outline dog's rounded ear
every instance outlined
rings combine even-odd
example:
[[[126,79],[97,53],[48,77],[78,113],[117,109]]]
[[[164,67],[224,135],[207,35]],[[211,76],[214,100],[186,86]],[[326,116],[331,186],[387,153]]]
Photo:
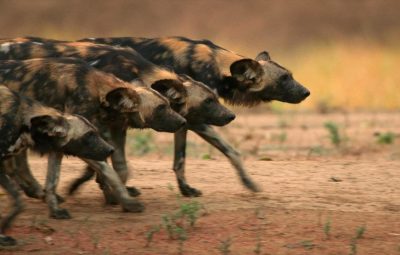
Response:
[[[137,112],[140,104],[140,97],[139,95],[134,89],[130,88],[120,87],[108,92],[105,98],[106,99],[104,105],[121,112]]]
[[[239,89],[258,89],[261,85],[259,82],[261,79],[263,72],[261,65],[257,61],[250,59],[241,59],[231,64],[230,69],[233,78],[235,78],[239,83]]]
[[[62,117],[53,117],[49,115],[43,115],[34,117],[30,120],[31,124],[31,130],[44,134],[51,137],[65,137],[67,136],[69,127],[67,121]]]
[[[186,90],[181,82],[177,80],[169,79],[165,79],[163,80],[159,80],[153,83],[151,86],[152,89],[155,90],[168,99],[169,102],[175,104],[182,104],[186,102]]]
[[[271,58],[268,52],[267,51],[263,51],[259,53],[255,59],[257,61],[270,61],[271,59]]]

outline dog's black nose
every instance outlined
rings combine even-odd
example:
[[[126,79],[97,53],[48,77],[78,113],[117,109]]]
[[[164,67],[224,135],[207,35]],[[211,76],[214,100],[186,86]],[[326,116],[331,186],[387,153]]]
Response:
[[[309,96],[310,95],[310,91],[308,90],[307,90],[303,92],[303,97],[305,98]]]
[[[229,122],[233,121],[236,117],[235,115],[231,115],[227,118],[229,121]]]
[[[182,127],[186,125],[186,120],[182,121],[182,123],[180,125],[180,127]]]

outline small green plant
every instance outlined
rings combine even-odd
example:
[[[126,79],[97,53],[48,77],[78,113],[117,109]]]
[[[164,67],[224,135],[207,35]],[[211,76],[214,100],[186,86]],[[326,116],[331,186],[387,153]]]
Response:
[[[149,247],[153,239],[154,235],[159,232],[163,229],[167,232],[168,236],[171,240],[179,240],[179,244],[178,251],[179,254],[183,253],[183,246],[188,237],[187,230],[188,228],[192,228],[195,226],[196,222],[200,215],[200,210],[205,209],[203,205],[196,201],[184,202],[182,200],[182,196],[178,193],[176,193],[177,201],[179,205],[179,209],[173,212],[174,213],[163,214],[161,218],[161,224],[151,227],[146,233],[146,241],[147,239],[146,247]],[[170,184],[167,185],[168,189],[173,192],[175,188]]]
[[[376,135],[377,139],[377,143],[380,144],[393,144],[396,137],[396,135],[394,133],[390,132],[386,132],[384,133],[377,133]]]
[[[317,146],[310,147],[309,151],[308,152],[308,156],[317,155],[319,156],[328,154],[328,150],[321,145],[317,145]]]
[[[183,241],[187,239],[187,234],[186,230],[183,227],[177,226],[176,225],[174,231],[176,235],[176,239]]]
[[[302,247],[307,250],[312,250],[316,245],[310,240],[305,240],[300,242],[294,243],[285,244],[284,247],[291,249],[299,248]]]
[[[349,255],[356,255],[357,253],[357,243],[356,239],[352,239],[352,240],[350,244],[350,251]]]
[[[157,228],[153,228],[154,230],[151,235],[151,240],[150,237],[150,233],[149,233],[147,241],[152,240],[153,236],[152,235],[157,232],[159,232],[161,228],[164,228],[167,232],[170,239],[175,240],[179,240],[178,249],[178,254],[183,254],[183,250],[184,244],[188,237],[187,231],[183,225],[182,227],[182,222],[178,221],[178,214],[170,215],[166,214],[162,216],[162,221],[163,221],[162,225]],[[151,241],[147,243],[150,244]]]
[[[271,136],[271,141],[276,141],[280,143],[284,143],[287,139],[287,133],[284,131],[280,133],[273,133]]]
[[[314,248],[315,247],[315,243],[314,245],[313,242],[309,240],[305,240],[300,243],[306,250],[310,250]]]
[[[262,231],[263,231],[266,224],[266,218],[267,220],[265,209],[263,204],[261,204],[257,206],[254,211],[255,221],[258,222],[257,227],[258,225],[257,232],[257,242],[255,247],[253,251],[257,255],[261,254],[262,242]]]
[[[155,225],[157,226],[154,226],[149,230],[146,232],[146,243],[145,247],[149,247],[151,243],[153,240],[154,234],[159,232],[161,228],[161,226],[159,225]]]
[[[179,216],[182,218],[186,217],[190,225],[190,227],[194,227],[199,215],[199,212],[202,207],[200,203],[196,201],[191,201],[193,202],[186,203],[182,203],[178,212],[178,216]]]
[[[278,127],[281,128],[288,128],[289,126],[288,122],[284,119],[280,118],[278,121]]]
[[[229,237],[226,239],[221,241],[218,247],[218,249],[223,255],[227,255],[230,254],[231,250],[230,249],[232,244],[232,240],[231,237]]]
[[[324,127],[328,130],[330,139],[332,144],[336,146],[338,146],[342,143],[343,139],[342,138],[339,131],[339,127],[336,123],[332,122],[326,122],[324,125]]]
[[[185,229],[181,227],[176,227],[175,232],[179,241],[178,246],[178,253],[179,255],[183,254],[184,250],[184,244],[188,237],[187,233]]]
[[[184,244],[186,240],[187,239],[181,239],[179,240],[178,251],[178,255],[180,255],[184,254]]]
[[[356,231],[356,235],[355,239],[359,239],[363,238],[363,236],[366,230],[366,227],[365,226],[361,226],[359,227],[358,227]]]
[[[163,227],[167,232],[170,239],[175,239],[174,236],[175,238],[174,232],[175,226],[172,219],[171,220],[171,216],[167,214],[164,214],[162,217],[162,225]]]
[[[183,231],[188,227],[194,227],[199,215],[200,210],[204,207],[197,201],[192,201],[187,203],[181,203],[179,209],[175,212],[171,214],[164,214],[162,217],[162,226],[167,232],[171,240],[172,239],[181,239],[182,235],[187,233]]]
[[[357,228],[355,237],[353,238],[352,239],[350,243],[350,254],[348,255],[356,255],[357,253],[357,240],[363,238],[363,236],[366,230],[366,228],[365,226],[361,226]]]
[[[285,132],[281,132],[283,133],[280,133],[278,137],[278,141],[281,143],[284,143],[287,139],[287,133]]]
[[[331,220],[328,218],[323,227],[324,233],[327,239],[331,238],[330,237],[331,229]]]
[[[211,160],[212,158],[210,154],[208,153],[204,153],[206,154],[203,154],[201,158],[204,160]]]
[[[93,243],[94,249],[98,249],[101,237],[100,236],[97,232],[95,233],[91,233],[91,235],[90,236]]]
[[[103,252],[103,255],[109,255],[110,253],[108,246]]]
[[[256,246],[254,250],[254,252],[256,255],[260,255],[261,253],[261,246],[262,248],[261,238],[259,234],[257,237],[257,241]]]

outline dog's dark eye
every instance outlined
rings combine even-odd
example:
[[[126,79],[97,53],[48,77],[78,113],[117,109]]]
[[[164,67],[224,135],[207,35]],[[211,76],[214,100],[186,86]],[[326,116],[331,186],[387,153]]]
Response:
[[[87,132],[86,134],[87,136],[91,136],[92,137],[97,135],[99,133],[97,132],[92,130],[92,131]]]
[[[206,104],[209,104],[213,102],[214,101],[213,98],[207,98],[205,101]]]
[[[161,111],[166,110],[167,106],[168,105],[163,104],[158,106],[157,106],[156,110],[159,111]]]
[[[285,74],[283,75],[278,79],[282,82],[284,82],[290,79],[290,75],[289,74]]]

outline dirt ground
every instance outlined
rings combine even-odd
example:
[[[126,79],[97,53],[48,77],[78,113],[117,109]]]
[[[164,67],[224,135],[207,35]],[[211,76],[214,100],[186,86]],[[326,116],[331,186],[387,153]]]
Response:
[[[138,198],[147,206],[144,213],[122,213],[120,206],[104,206],[102,197],[95,182],[88,182],[74,197],[68,197],[62,208],[68,208],[73,218],[69,220],[59,220],[49,219],[45,203],[25,197],[26,209],[17,220],[9,234],[19,240],[19,246],[10,248],[1,248],[0,254],[180,254],[311,254],[319,255],[360,254],[400,254],[400,117],[399,113],[315,114],[272,114],[242,113],[230,126],[220,129],[223,136],[242,152],[245,165],[251,175],[264,190],[254,195],[243,188],[229,162],[219,153],[194,136],[190,134],[186,170],[189,183],[204,192],[201,198],[178,198],[174,174],[170,169],[172,164],[171,147],[172,136],[168,134],[153,134],[141,145],[150,147],[150,151],[140,157],[134,154],[134,144],[129,141],[130,164],[134,170],[128,183],[139,188],[143,194]],[[186,228],[186,240],[182,241],[169,238],[167,231],[163,229],[154,233],[152,242],[146,246],[148,234],[152,228],[162,223],[163,216],[173,214],[181,205],[197,201],[203,206],[195,226]],[[81,173],[84,165],[80,160],[70,158],[64,162],[59,191],[63,196],[69,183]],[[45,177],[46,160],[35,156],[30,159],[32,169],[39,180],[43,182]],[[341,144],[334,146],[324,125],[328,121],[338,126]],[[396,136],[393,143],[379,145],[377,133],[392,132]],[[0,209],[3,213],[7,208],[7,197],[3,194],[0,198]],[[131,140],[138,137],[135,131],[131,136]]]

